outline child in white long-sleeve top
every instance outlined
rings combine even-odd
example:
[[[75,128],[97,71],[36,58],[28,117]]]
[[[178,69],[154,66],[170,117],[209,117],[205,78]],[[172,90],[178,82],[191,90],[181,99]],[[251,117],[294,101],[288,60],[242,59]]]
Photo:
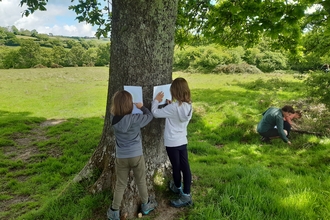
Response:
[[[163,92],[158,93],[152,103],[152,112],[155,118],[165,118],[164,144],[169,158],[172,165],[173,179],[170,183],[170,189],[181,196],[176,200],[172,200],[171,203],[174,207],[181,207],[191,205],[192,201],[190,193],[191,183],[191,173],[188,159],[187,144],[188,143],[187,136],[187,127],[192,115],[192,108],[190,90],[187,81],[183,78],[176,78],[172,83],[170,89],[173,101],[169,101],[167,105],[163,108],[158,108],[159,104],[162,100],[164,96]],[[181,171],[183,178],[183,190],[181,183]]]

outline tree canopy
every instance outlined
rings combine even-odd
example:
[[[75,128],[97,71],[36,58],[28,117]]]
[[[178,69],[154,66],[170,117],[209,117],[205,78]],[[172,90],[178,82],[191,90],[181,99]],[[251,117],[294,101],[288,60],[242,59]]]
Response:
[[[329,1],[323,0],[294,0],[290,1],[284,0],[212,0],[179,0],[178,15],[176,26],[176,43],[181,45],[198,39],[210,43],[216,43],[228,46],[250,46],[258,43],[262,36],[269,37],[274,40],[274,46],[285,48],[294,51],[300,42],[303,31],[321,26],[329,26],[328,16],[330,12],[330,5]],[[68,8],[76,12],[78,22],[86,22],[98,26],[97,36],[108,36],[111,26],[111,0],[92,0],[78,1],[70,0],[73,4]],[[27,16],[37,10],[45,11],[49,0],[20,0],[21,6],[26,5],[27,9],[22,14]]]

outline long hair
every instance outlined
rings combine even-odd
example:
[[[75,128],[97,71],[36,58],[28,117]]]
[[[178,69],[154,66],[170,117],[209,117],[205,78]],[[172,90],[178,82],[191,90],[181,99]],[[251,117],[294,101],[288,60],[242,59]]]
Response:
[[[122,91],[118,91],[113,95],[112,99],[111,108],[111,114],[115,116],[123,116],[131,113],[133,109],[133,102],[132,95],[128,92],[124,90],[120,90]]]
[[[189,87],[187,81],[183,78],[179,77],[174,80],[171,85],[170,90],[172,97],[172,99],[174,99],[178,101],[180,106],[183,102],[191,103],[191,96]]]

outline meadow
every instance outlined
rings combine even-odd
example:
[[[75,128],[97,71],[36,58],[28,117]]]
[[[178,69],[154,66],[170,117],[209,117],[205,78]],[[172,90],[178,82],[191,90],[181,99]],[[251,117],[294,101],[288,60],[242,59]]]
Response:
[[[190,164],[193,176],[192,191],[194,206],[180,209],[171,219],[197,219],[201,220],[226,219],[330,219],[330,204],[328,200],[330,193],[330,140],[327,135],[319,136],[308,134],[291,133],[291,146],[278,139],[272,140],[271,144],[261,143],[260,137],[256,132],[256,126],[261,118],[261,114],[270,106],[280,107],[288,103],[300,108],[308,108],[304,104],[306,90],[302,79],[293,74],[277,73],[261,74],[208,74],[173,72],[173,78],[180,76],[186,78],[191,88],[194,110],[194,114],[188,129],[188,144]],[[84,166],[97,146],[101,136],[107,96],[108,72],[107,67],[73,67],[57,69],[32,69],[0,70],[0,219],[106,219],[106,211],[110,204],[112,193],[108,190],[93,196],[86,189],[92,182],[74,184],[70,181]],[[157,209],[149,216],[142,219],[163,219],[165,209]],[[303,117],[298,123],[317,126],[317,118]],[[164,190],[165,186],[158,190]]]

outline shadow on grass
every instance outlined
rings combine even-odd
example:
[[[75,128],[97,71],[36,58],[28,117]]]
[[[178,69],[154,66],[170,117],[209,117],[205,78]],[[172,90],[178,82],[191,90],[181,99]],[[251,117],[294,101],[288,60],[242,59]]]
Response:
[[[93,118],[60,120],[60,124],[46,123],[46,118],[31,117],[29,112],[16,112],[0,111],[0,174],[4,176],[0,179],[0,218],[4,219],[72,219],[81,217],[85,218],[92,215],[94,210],[103,209],[102,217],[105,217],[106,209],[110,202],[108,198],[110,192],[105,192],[94,196],[89,194],[87,190],[88,183],[76,184],[68,184],[72,179],[84,166],[96,148],[100,139],[103,126],[103,118]]]

